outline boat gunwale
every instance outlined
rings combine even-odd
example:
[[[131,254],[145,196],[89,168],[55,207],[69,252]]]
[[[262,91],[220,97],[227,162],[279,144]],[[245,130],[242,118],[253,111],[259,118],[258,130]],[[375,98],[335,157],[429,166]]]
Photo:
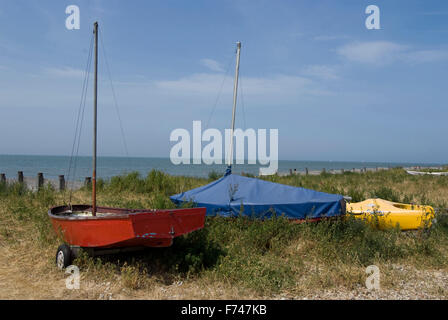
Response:
[[[177,211],[182,211],[192,209],[201,209],[199,208],[187,208],[165,209],[128,209],[124,208],[104,207],[96,207],[102,211],[105,210],[118,211],[116,212],[111,212],[110,214],[102,216],[82,216],[60,215],[54,213],[55,210],[61,210],[60,213],[71,208],[67,204],[62,206],[57,206],[53,207],[48,210],[48,215],[51,219],[62,220],[88,220],[121,219],[126,219],[130,216],[136,216],[134,215],[153,213],[153,214],[162,213],[171,214]],[[90,209],[93,207],[90,205],[73,205],[72,208],[78,207],[79,209],[83,208]]]

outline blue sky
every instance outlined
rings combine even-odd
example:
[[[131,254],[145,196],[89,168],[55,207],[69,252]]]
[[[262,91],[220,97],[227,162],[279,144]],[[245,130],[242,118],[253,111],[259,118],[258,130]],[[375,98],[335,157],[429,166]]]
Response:
[[[223,81],[224,85],[209,126],[221,129],[229,127],[231,115],[235,41],[242,41],[241,66],[241,94],[237,114],[237,127],[279,129],[279,159],[312,160],[426,162],[447,162],[448,150],[446,142],[448,46],[448,1],[333,1],[226,1],[117,1],[64,1],[0,0],[0,152],[4,154],[70,154],[85,65],[94,21],[99,21],[108,58],[130,155],[168,157],[171,146],[168,135],[175,128],[191,129],[193,120],[208,121]],[[99,109],[99,155],[125,155],[104,62],[100,58]],[[80,154],[91,154],[91,97],[87,103]],[[372,3],[381,9],[381,30],[366,30],[364,9]],[[73,4],[80,6],[81,30],[67,30],[65,8]]]

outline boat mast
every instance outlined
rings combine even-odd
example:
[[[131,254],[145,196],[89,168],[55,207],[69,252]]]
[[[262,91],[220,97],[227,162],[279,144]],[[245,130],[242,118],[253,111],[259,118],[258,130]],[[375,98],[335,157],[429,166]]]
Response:
[[[95,39],[94,56],[94,90],[93,121],[93,148],[92,179],[92,215],[96,217],[96,209],[97,211],[96,202],[96,169],[97,165],[96,161],[97,155],[97,83],[98,61],[98,24],[96,21],[94,24],[94,35]]]
[[[236,61],[235,78],[234,82],[233,101],[232,119],[230,135],[230,148],[229,153],[227,174],[231,173],[231,168],[233,161],[233,144],[234,138],[235,116],[236,112],[237,96],[238,82],[239,72],[240,56],[241,46],[241,42],[237,42]]]

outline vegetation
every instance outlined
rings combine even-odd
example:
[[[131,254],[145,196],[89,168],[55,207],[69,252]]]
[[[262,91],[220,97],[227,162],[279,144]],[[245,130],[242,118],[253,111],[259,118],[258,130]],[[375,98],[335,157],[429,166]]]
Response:
[[[84,253],[75,262],[88,278],[104,281],[118,279],[123,287],[133,291],[147,290],[157,284],[161,285],[178,281],[188,281],[192,283],[220,283],[229,288],[245,288],[257,296],[269,296],[287,293],[297,295],[306,293],[310,288],[322,290],[343,287],[352,290],[365,282],[365,267],[372,264],[385,267],[396,264],[411,266],[418,270],[435,269],[448,271],[448,216],[439,214],[438,221],[429,232],[401,232],[397,230],[379,231],[358,220],[345,219],[312,223],[292,223],[283,217],[277,217],[264,221],[243,217],[230,219],[218,217],[207,218],[205,228],[178,239],[171,248],[149,249],[135,253],[111,255],[93,258]],[[438,208],[446,208],[448,196],[448,177],[412,176],[399,169],[363,173],[325,174],[317,176],[271,176],[264,179],[285,184],[351,196],[355,202],[371,197],[379,197],[394,201],[428,204]],[[0,185],[0,247],[17,250],[25,244],[46,258],[46,268],[55,270],[53,253],[62,240],[56,238],[47,215],[48,207],[64,203],[68,192],[58,192],[47,186],[36,192],[30,192],[19,184]],[[174,207],[169,199],[171,195],[203,185],[216,178],[216,173],[210,175],[209,179],[171,176],[158,171],[151,171],[145,178],[135,173],[98,182],[98,205],[133,208],[170,208]],[[86,187],[73,193],[73,203],[90,203],[90,192]]]
[[[448,166],[443,166],[440,168],[423,168],[417,169],[417,171],[424,172],[447,172],[448,170]]]

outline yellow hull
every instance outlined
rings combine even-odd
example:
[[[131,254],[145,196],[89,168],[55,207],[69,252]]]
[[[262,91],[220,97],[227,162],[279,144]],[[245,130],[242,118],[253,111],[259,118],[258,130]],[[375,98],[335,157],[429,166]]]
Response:
[[[352,216],[358,219],[362,219],[376,225],[380,229],[385,229],[398,227],[402,230],[414,230],[426,227],[430,227],[435,214],[434,213],[434,209],[430,206],[405,204],[397,203],[381,199],[368,199],[361,202],[347,204],[347,216]]]

